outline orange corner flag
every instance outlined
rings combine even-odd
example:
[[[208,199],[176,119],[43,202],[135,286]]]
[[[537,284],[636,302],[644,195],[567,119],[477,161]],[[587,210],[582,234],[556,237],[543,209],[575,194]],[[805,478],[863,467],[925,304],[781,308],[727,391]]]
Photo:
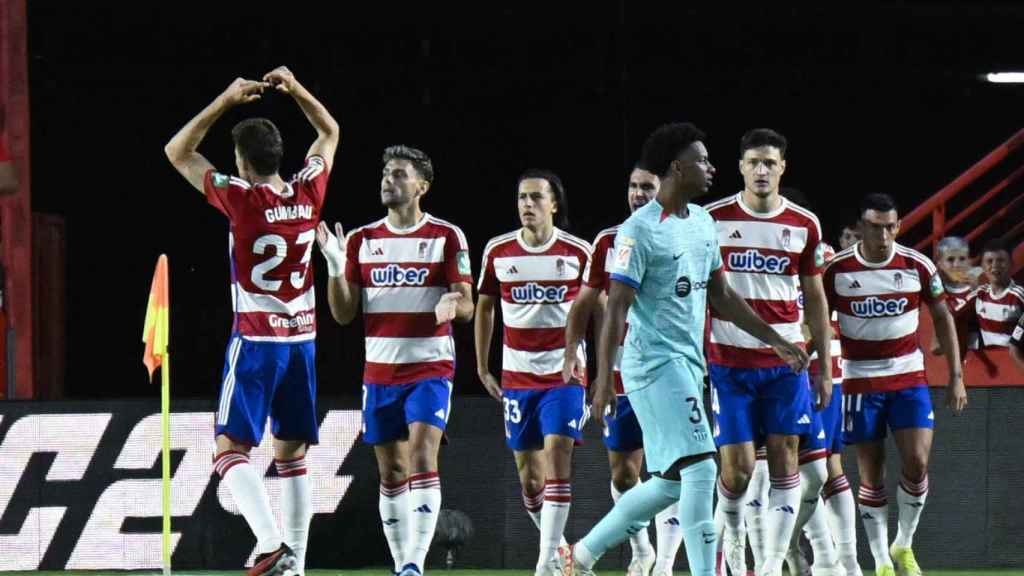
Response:
[[[167,348],[169,336],[169,298],[168,263],[166,255],[161,255],[158,260],[150,291],[142,340],[146,344],[143,358],[143,362],[147,367],[151,381],[155,371],[162,363],[167,354]]]

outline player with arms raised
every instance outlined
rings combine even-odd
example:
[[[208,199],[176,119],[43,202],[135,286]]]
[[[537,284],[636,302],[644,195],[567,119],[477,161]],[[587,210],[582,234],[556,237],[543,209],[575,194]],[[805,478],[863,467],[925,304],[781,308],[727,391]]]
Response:
[[[230,220],[229,246],[234,312],[233,334],[228,347],[215,426],[217,453],[213,464],[256,537],[258,555],[249,576],[276,575],[290,569],[302,574],[312,506],[304,456],[308,445],[318,443],[315,356],[315,293],[310,257],[331,166],[339,139],[339,127],[326,109],[284,66],[267,73],[261,81],[238,79],[173,137],[164,149],[173,166]],[[213,123],[233,106],[257,100],[269,87],[292,96],[318,134],[307,152],[304,168],[287,182],[278,175],[284,148],[279,131],[269,120],[254,117],[240,122],[232,129],[238,177],[219,172],[196,150]],[[284,539],[275,521],[261,474],[249,464],[249,449],[260,444],[268,415],[272,423],[276,468],[283,482],[282,499]]]

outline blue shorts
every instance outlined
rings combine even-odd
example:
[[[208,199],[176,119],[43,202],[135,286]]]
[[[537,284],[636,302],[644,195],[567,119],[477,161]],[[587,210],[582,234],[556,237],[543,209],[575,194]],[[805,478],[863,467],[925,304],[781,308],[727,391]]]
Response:
[[[680,459],[716,451],[704,407],[703,392],[703,367],[684,358],[675,358],[651,369],[623,370],[623,380],[632,407],[643,431],[645,456],[649,473],[664,472]]]
[[[453,385],[447,378],[434,378],[408,384],[396,385],[387,385],[363,383],[363,441],[371,445],[385,444],[408,438],[408,425],[414,422],[423,422],[444,431],[450,414]]]
[[[236,335],[229,342],[220,390],[218,410],[215,422],[215,435],[227,435],[235,442],[255,447],[261,443],[268,415],[271,420],[271,431],[275,438],[288,441],[303,441],[309,444],[317,444],[319,440],[316,401],[315,341],[292,343],[253,342]]]
[[[516,451],[538,450],[543,448],[545,435],[558,435],[572,438],[578,443],[582,438],[582,428],[585,423],[585,398],[584,387],[577,385],[566,385],[553,388],[539,389],[503,389],[503,403],[506,441],[509,448]]]
[[[767,434],[806,436],[812,432],[814,411],[811,405],[810,385],[806,371],[795,373],[787,366],[764,368],[734,368],[711,364],[708,369],[713,389],[712,407],[715,414],[715,442],[719,446],[756,441],[760,433]]]
[[[843,443],[854,444],[879,441],[886,437],[886,424],[892,431],[910,428],[934,429],[934,414],[928,387],[923,384],[916,387],[889,392],[850,394],[843,394]]]
[[[606,415],[604,419],[606,424],[603,435],[604,444],[609,451],[620,452],[631,452],[643,448],[643,435],[638,420],[627,395],[618,395],[616,414],[614,418]]]
[[[842,427],[843,423],[842,412],[842,394],[841,383],[834,383],[832,395],[830,403],[827,408],[819,413],[824,431],[825,437],[825,447],[829,454],[841,454],[843,448]]]

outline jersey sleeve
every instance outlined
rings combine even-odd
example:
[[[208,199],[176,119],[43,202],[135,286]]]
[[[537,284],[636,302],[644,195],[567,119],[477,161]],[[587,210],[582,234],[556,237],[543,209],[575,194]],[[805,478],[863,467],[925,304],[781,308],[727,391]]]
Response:
[[[1017,324],[1011,334],[1010,343],[1020,349],[1024,350],[1024,314],[1019,319]]]
[[[470,261],[468,244],[464,235],[459,228],[451,228],[445,242],[444,267],[448,284],[465,283],[472,285],[473,281]]]
[[[500,289],[494,266],[494,256],[492,251],[485,251],[482,264],[478,286],[478,293],[482,295],[494,296],[495,297],[499,295]]]
[[[606,266],[607,254],[611,243],[604,239],[612,237],[610,236],[605,236],[595,240],[592,247],[589,260],[583,274],[583,284],[594,289],[601,291],[606,291],[608,287]]]
[[[364,236],[360,230],[349,234],[346,240],[346,257],[345,276],[347,281],[362,286],[366,285],[362,277],[362,270],[359,261],[359,253],[361,249]]]
[[[710,224],[711,250],[711,262],[708,270],[713,273],[722,270],[723,264],[720,242],[714,221],[712,220]]]
[[[229,175],[209,169],[204,176],[204,192],[207,198],[208,203],[221,212],[230,219],[234,217],[234,212],[232,204],[232,195],[236,195],[240,191],[233,184]]]
[[[620,227],[616,236],[612,262],[608,268],[610,279],[619,281],[639,290],[641,284],[645,274],[650,256],[650,250],[647,232],[640,221],[635,218],[630,218]]]
[[[820,234],[820,227],[816,221],[811,223],[807,226],[808,234],[807,242],[800,257],[799,274],[805,276],[814,276],[822,273],[824,268],[826,259],[825,256],[826,244],[822,242]]]
[[[921,279],[922,277],[921,288],[922,300],[930,304],[939,301],[944,301],[946,298],[945,288],[940,275],[934,264],[929,261],[928,262],[919,264]]]
[[[975,288],[957,305],[953,311],[955,315],[970,317],[976,315],[976,301],[980,293],[981,288]]]
[[[296,179],[306,186],[309,193],[318,208],[323,204],[326,194],[329,172],[325,161],[320,155],[313,155],[306,158],[305,167],[296,174]]]
[[[835,279],[836,273],[835,266],[829,265],[824,269],[822,281],[827,303],[829,310],[836,310],[838,302],[837,294],[835,288]]]

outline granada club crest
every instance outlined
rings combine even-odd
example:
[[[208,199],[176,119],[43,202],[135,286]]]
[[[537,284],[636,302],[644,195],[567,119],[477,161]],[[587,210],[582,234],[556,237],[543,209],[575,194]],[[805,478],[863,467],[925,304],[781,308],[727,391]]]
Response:
[[[565,262],[563,258],[558,258],[555,263],[556,267],[556,272],[559,277],[565,276]]]
[[[903,286],[903,278],[902,273],[896,272],[894,275],[894,280],[895,286],[897,290],[902,290]]]
[[[790,247],[791,237],[791,232],[788,228],[784,228],[782,232],[781,239],[783,247],[787,249]]]
[[[418,258],[422,260],[425,259],[426,255],[427,248],[428,246],[426,241],[420,241],[418,245]]]

